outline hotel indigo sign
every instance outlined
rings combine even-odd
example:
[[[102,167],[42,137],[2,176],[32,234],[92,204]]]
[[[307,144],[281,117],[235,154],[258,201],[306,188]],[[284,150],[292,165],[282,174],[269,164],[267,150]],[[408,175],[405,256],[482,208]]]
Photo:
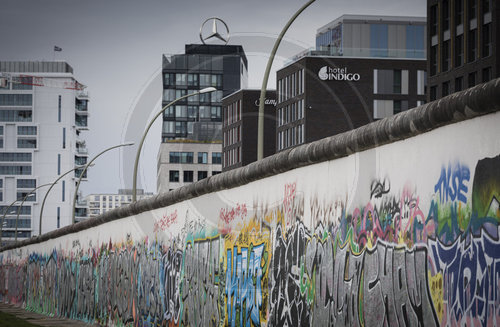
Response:
[[[348,73],[346,67],[342,68],[337,67],[333,68],[328,66],[325,66],[320,69],[318,73],[318,77],[322,80],[349,81],[358,81],[360,78],[360,74],[356,73]]]

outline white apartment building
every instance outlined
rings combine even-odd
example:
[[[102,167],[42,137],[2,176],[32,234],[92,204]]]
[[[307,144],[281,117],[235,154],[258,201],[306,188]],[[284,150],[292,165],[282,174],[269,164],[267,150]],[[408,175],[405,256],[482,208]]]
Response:
[[[25,62],[3,61],[0,64],[0,212],[6,215],[2,233],[2,240],[4,244],[14,240],[18,208],[24,197],[37,187],[53,182],[61,175],[87,162],[88,156],[84,140],[80,137],[80,133],[88,129],[88,95],[74,77],[72,67],[65,62]],[[72,205],[76,179],[82,171],[71,171],[54,186],[48,196],[44,207],[42,221],[42,234],[72,223]],[[30,196],[22,206],[18,222],[17,240],[39,235],[40,208],[49,186],[34,191],[35,196]],[[77,218],[86,216],[86,208],[77,208]],[[16,200],[18,201],[6,212],[7,207]]]
[[[93,218],[105,213],[110,210],[132,203],[132,189],[120,189],[117,194],[89,194],[85,199],[89,209],[88,214],[88,218]],[[155,194],[149,192],[145,193],[143,189],[137,189],[137,200],[145,199],[153,196]]]
[[[184,185],[201,180],[210,176],[218,174],[222,171],[222,145],[220,141],[208,142],[183,140],[170,140],[161,144],[158,156],[157,177],[157,192],[161,193],[170,191]]]

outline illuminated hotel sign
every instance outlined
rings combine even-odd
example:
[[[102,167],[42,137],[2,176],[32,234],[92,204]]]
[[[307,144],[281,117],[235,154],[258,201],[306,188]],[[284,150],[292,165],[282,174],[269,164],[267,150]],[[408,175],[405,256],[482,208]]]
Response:
[[[338,67],[334,68],[327,66],[325,66],[320,69],[318,73],[318,77],[322,80],[349,81],[358,81],[360,78],[360,74],[356,73],[348,73],[346,67],[342,68]]]

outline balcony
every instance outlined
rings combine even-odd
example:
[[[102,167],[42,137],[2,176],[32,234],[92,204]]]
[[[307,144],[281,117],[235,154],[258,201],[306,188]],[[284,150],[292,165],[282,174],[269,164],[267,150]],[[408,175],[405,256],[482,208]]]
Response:
[[[76,153],[80,156],[88,156],[88,149],[86,148],[86,144],[83,140],[82,142],[77,142],[76,145]]]
[[[83,169],[84,168],[77,168],[79,169],[75,169],[74,173],[74,177],[76,178],[80,178],[81,173],[82,175]],[[85,173],[82,178],[83,180],[87,179],[87,171],[85,171]]]
[[[79,90],[81,91],[77,91],[76,96],[77,99],[86,100],[90,99],[89,98],[89,94],[88,91],[84,90]]]
[[[75,114],[75,125],[78,130],[88,130],[88,119],[87,115],[85,115]]]
[[[83,100],[75,99],[75,109],[78,114],[84,115],[88,115],[88,102],[87,100]]]
[[[87,157],[85,156],[81,157],[79,156],[75,156],[75,165],[80,166],[82,166],[86,164],[87,162]]]

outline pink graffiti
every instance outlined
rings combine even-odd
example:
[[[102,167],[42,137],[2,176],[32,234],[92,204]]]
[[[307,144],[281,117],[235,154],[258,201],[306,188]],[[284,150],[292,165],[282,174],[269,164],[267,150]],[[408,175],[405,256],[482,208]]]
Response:
[[[238,218],[244,219],[247,215],[247,209],[246,204],[241,204],[237,203],[236,207],[223,209],[220,210],[220,220],[224,221],[227,225],[228,224],[235,219]]]
[[[292,205],[294,198],[295,200],[296,192],[296,182],[292,182],[294,183],[289,183],[285,184],[284,194],[283,205],[283,213],[287,216],[291,215],[293,206]]]
[[[162,219],[161,219],[157,222],[155,222],[154,227],[154,232],[160,231],[158,230],[164,231],[177,221],[178,217],[177,210],[176,210],[170,214],[166,215],[163,215]]]

